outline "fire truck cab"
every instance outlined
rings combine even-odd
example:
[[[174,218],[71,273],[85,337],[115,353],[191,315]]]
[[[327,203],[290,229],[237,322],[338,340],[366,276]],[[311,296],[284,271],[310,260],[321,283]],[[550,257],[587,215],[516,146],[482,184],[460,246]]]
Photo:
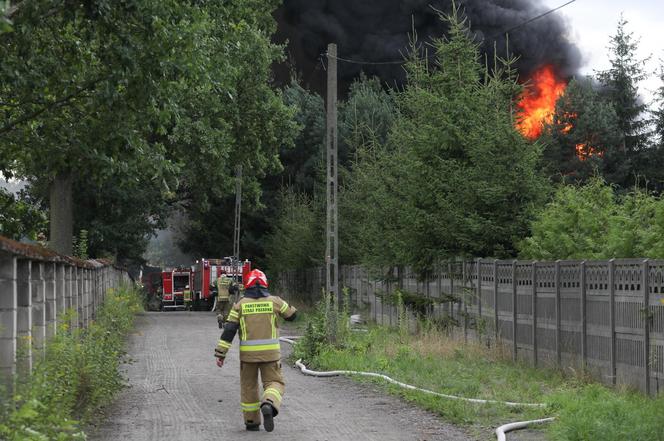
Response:
[[[248,260],[244,262],[237,262],[231,257],[227,257],[220,259],[200,259],[192,266],[193,280],[192,290],[195,309],[213,310],[217,293],[216,280],[224,274],[233,278],[236,284],[242,284],[243,274],[248,273],[251,269],[251,264]]]
[[[191,289],[192,281],[192,274],[190,269],[186,268],[181,268],[162,272],[162,288],[161,309],[173,309],[180,308],[184,309],[186,306],[184,300],[184,290]]]

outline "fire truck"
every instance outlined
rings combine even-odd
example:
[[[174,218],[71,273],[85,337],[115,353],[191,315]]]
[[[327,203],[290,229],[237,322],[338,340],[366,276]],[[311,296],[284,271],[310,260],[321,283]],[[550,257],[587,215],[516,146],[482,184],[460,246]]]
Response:
[[[180,268],[172,270],[164,271],[161,273],[162,277],[162,289],[161,308],[162,310],[167,309],[185,308],[184,295],[184,291],[187,289],[191,289],[192,281],[192,272],[190,268]]]
[[[193,280],[192,289],[194,305],[195,309],[212,310],[214,307],[217,293],[216,284],[217,280],[223,273],[233,278],[237,284],[243,284],[244,276],[251,271],[251,263],[247,260],[244,262],[239,262],[231,257],[226,257],[222,259],[199,259],[192,267]]]

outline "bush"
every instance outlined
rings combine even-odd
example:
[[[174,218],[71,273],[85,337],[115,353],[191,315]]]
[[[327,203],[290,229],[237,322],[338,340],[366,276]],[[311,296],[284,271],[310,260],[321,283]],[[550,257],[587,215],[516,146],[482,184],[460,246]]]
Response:
[[[585,186],[564,185],[558,189],[553,200],[538,215],[532,224],[532,235],[520,243],[521,257],[541,260],[578,259],[634,258],[640,257],[655,258],[664,258],[664,200],[644,190],[637,189],[627,194],[617,195],[614,189],[599,178],[594,178]]]
[[[135,314],[142,309],[137,291],[128,287],[108,291],[105,302],[98,312],[96,320],[86,329],[69,329],[72,313],[65,314],[59,325],[57,335],[48,343],[46,357],[36,365],[31,376],[18,381],[17,392],[0,410],[0,439],[11,441],[26,440],[56,440],[60,441],[86,439],[80,426],[89,422],[102,405],[108,404],[124,384],[119,369],[124,355],[123,348],[125,337],[132,328]]]

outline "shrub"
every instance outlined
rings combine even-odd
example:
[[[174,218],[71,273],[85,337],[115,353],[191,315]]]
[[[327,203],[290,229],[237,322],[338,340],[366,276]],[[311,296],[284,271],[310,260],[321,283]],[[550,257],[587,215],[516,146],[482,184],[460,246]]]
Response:
[[[124,355],[123,348],[125,336],[132,328],[135,314],[142,309],[137,291],[132,288],[125,287],[117,290],[109,290],[104,303],[87,329],[70,329],[72,313],[65,314],[58,327],[57,334],[48,344],[46,355],[42,361],[37,363],[32,374],[26,378],[19,378],[15,395],[0,410],[0,439],[11,441],[26,440],[56,440],[60,441],[86,439],[80,426],[89,422],[102,405],[108,404],[124,384],[119,369]]]

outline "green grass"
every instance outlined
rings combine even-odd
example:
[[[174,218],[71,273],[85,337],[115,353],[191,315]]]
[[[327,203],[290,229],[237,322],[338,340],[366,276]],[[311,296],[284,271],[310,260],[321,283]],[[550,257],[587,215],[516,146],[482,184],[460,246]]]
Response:
[[[513,408],[501,405],[482,405],[446,399],[404,389],[365,377],[354,377],[359,381],[381,384],[389,393],[400,396],[440,415],[447,421],[466,426],[481,439],[494,439],[493,430],[498,426],[507,422],[555,416],[557,421],[545,427],[550,440],[644,440],[664,440],[664,398],[654,400],[635,393],[611,390],[578,377],[570,378],[555,370],[537,369],[511,362],[510,352],[495,348],[489,349],[477,343],[465,343],[461,340],[445,336],[433,329],[413,335],[382,327],[373,327],[366,333],[351,333],[342,344],[336,347],[320,342],[305,351],[306,341],[294,352],[299,356],[304,356],[310,367],[325,370],[339,369],[380,372],[400,381],[431,390],[465,397],[519,402],[548,403],[546,408]]]
[[[16,393],[8,400],[0,400],[0,439],[11,441],[62,441],[87,439],[82,428],[92,420],[102,406],[109,403],[124,384],[119,369],[124,355],[123,348],[126,335],[132,328],[135,314],[142,309],[140,295],[134,289],[126,287],[109,291],[104,304],[98,311],[96,320],[86,329],[71,330],[68,325],[72,316],[70,312],[64,315],[59,325],[56,336],[47,343],[47,353],[43,361],[36,363],[32,375],[18,380]]]

